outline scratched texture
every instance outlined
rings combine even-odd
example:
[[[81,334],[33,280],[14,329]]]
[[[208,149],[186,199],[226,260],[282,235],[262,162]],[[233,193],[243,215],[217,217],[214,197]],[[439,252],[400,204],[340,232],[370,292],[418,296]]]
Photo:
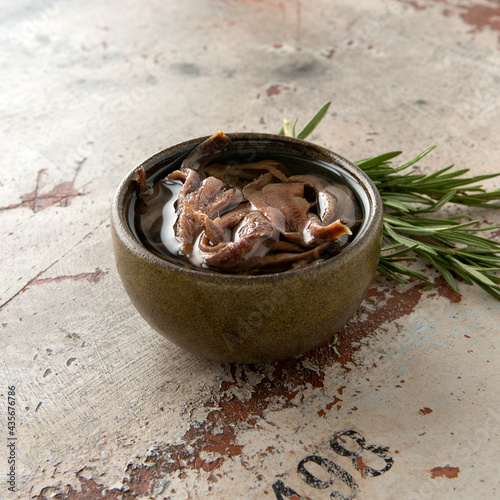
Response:
[[[218,130],[276,132],[283,117],[306,119],[327,100],[334,101],[329,114],[310,139],[353,160],[401,148],[407,159],[434,143],[440,147],[421,166],[428,171],[455,163],[478,174],[500,170],[500,2],[483,0],[350,1],[206,0],[165,1],[25,0],[1,4],[0,86],[2,149],[0,156],[0,216],[2,259],[0,298],[0,426],[3,446],[7,423],[7,387],[15,384],[17,401],[17,494],[6,491],[6,458],[0,458],[0,498],[61,499],[178,499],[345,498],[378,499],[493,498],[498,495],[499,413],[498,303],[481,291],[462,284],[458,295],[431,273],[430,287],[415,281],[403,286],[377,278],[356,316],[339,335],[337,353],[327,344],[295,360],[262,365],[241,366],[212,363],[189,355],[151,331],[130,304],[116,273],[110,244],[109,205],[118,183],[133,166],[161,148]],[[500,213],[476,210],[473,217],[500,224]]]

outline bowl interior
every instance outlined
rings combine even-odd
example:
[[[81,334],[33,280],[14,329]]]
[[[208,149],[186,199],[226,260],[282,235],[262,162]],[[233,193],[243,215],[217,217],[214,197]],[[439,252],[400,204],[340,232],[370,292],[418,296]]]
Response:
[[[227,134],[231,139],[229,146],[215,157],[212,162],[236,165],[258,161],[271,158],[282,162],[295,174],[314,174],[334,182],[347,185],[354,194],[362,214],[362,222],[351,241],[339,254],[358,244],[372,222],[377,204],[378,193],[368,177],[357,167],[339,155],[311,143],[287,137],[263,134]],[[118,189],[116,202],[121,208],[122,220],[128,243],[134,247],[140,247],[141,253],[145,252],[150,254],[151,258],[156,259],[163,265],[167,263],[183,269],[175,260],[149,252],[143,244],[134,223],[137,194],[133,180],[136,176],[134,169],[124,180]],[[146,160],[140,165],[146,172],[148,182],[151,186],[171,172],[179,168],[183,160],[191,150],[207,137],[203,137],[182,143],[159,152]],[[221,274],[210,270],[196,269],[195,272]],[[283,273],[295,272],[300,270],[288,270]],[[239,275],[228,275],[234,277]]]

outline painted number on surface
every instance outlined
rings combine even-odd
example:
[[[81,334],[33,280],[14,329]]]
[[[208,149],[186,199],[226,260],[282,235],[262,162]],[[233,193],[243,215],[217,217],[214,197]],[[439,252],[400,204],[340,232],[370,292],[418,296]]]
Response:
[[[359,487],[352,475],[330,459],[317,455],[310,455],[300,461],[297,467],[297,472],[301,478],[307,485],[320,490],[330,489],[329,498],[339,500],[351,500],[356,499]],[[341,457],[349,457],[354,467],[361,472],[363,477],[375,477],[385,473],[392,467],[394,460],[384,447],[371,444],[367,445],[364,437],[356,431],[349,430],[335,434],[329,442],[331,449]],[[284,484],[282,480],[277,480],[272,486],[275,495],[278,500],[288,499],[293,500],[303,498],[299,493]],[[363,457],[363,452],[369,452],[383,460],[384,466],[377,469],[365,464]],[[336,484],[343,485],[343,493],[333,488]],[[313,468],[322,473],[320,478],[312,472]],[[357,450],[349,449],[356,444]]]
[[[361,471],[363,476],[378,476],[386,472],[392,467],[394,460],[384,447],[373,445],[367,445],[364,437],[354,430],[351,430],[335,434],[330,443],[330,447],[340,456],[350,457],[355,468]],[[363,450],[368,451],[382,458],[385,462],[385,466],[380,469],[375,469],[369,466],[365,465],[361,458]],[[344,444],[346,440],[345,438],[355,441],[362,451],[351,451],[345,448],[340,442]]]

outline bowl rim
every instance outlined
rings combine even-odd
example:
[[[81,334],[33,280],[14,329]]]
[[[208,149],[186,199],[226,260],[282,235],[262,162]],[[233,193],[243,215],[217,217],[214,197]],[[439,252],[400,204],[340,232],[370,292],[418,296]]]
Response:
[[[296,269],[292,269],[281,272],[253,275],[225,273],[208,269],[194,269],[180,265],[158,256],[147,249],[136,237],[129,226],[128,219],[129,202],[132,195],[132,183],[137,176],[136,169],[140,167],[144,168],[146,172],[153,170],[154,175],[163,167],[155,168],[158,164],[179,153],[187,153],[194,147],[211,136],[204,136],[173,145],[156,152],[135,166],[121,181],[114,195],[111,206],[111,225],[120,241],[137,257],[150,263],[172,271],[196,277],[203,280],[231,282],[262,282],[270,280],[286,279],[287,275],[308,274],[319,268],[329,267],[333,269],[341,266],[361,250],[364,242],[371,237],[370,233],[382,219],[382,201],[378,190],[367,174],[354,164],[342,156],[328,149],[311,142],[285,136],[274,134],[246,132],[224,134],[231,138],[231,143],[239,141],[256,141],[270,144],[275,143],[287,144],[295,147],[290,151],[296,153],[299,147],[321,156],[321,160],[345,171],[357,181],[367,196],[369,212],[367,221],[361,233],[348,245],[344,251],[334,257],[314,265]]]

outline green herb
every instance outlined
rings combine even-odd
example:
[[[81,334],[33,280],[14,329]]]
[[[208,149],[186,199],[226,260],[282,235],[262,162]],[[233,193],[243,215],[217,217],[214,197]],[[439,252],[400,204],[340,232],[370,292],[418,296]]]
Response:
[[[66,334],[68,338],[70,338],[74,341],[76,336],[67,330],[63,328],[56,324],[56,327],[62,332]]]
[[[430,217],[450,203],[489,209],[500,209],[500,188],[489,192],[483,189],[481,182],[500,175],[496,174],[465,177],[469,169],[452,170],[452,165],[430,174],[419,173],[415,168],[415,164],[435,148],[430,147],[410,161],[399,166],[392,166],[392,160],[402,154],[400,150],[355,162],[371,179],[380,193],[384,207],[383,230],[384,244],[378,266],[379,272],[400,283],[408,282],[408,278],[416,278],[427,281],[429,277],[400,264],[415,261],[418,255],[428,261],[454,290],[458,292],[457,277],[470,284],[476,284],[500,301],[500,242],[476,233],[498,229],[500,226],[483,227],[478,220],[471,220],[467,214],[451,217]],[[330,105],[329,101],[316,114],[299,134],[295,135],[295,127],[297,120],[292,124],[286,120],[280,133],[303,139],[313,131],[325,115]]]
[[[324,105],[322,107],[306,125],[297,135],[295,132],[295,127],[298,120],[297,117],[292,124],[289,120],[283,119],[283,125],[279,132],[279,135],[284,135],[300,139],[304,139],[310,135],[325,116],[331,104],[331,100]]]

